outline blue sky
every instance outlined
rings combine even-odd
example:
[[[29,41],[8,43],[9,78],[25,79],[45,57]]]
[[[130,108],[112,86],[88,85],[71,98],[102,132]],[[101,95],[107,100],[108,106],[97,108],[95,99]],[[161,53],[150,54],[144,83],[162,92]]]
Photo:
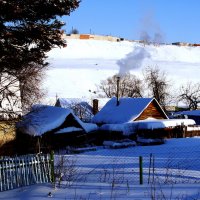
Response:
[[[69,33],[72,28],[76,28],[79,32],[83,34],[87,33],[105,35],[111,35],[128,39],[144,39],[144,37],[148,37],[152,42],[158,35],[161,42],[169,43],[177,41],[195,43],[200,43],[200,0],[82,0],[78,9],[71,13],[71,15],[63,18],[66,23],[65,31]]]

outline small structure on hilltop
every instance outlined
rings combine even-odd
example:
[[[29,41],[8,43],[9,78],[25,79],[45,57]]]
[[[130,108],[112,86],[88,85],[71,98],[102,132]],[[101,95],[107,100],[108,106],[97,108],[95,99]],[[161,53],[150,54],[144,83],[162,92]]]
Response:
[[[74,146],[83,144],[87,139],[87,135],[91,132],[96,130],[97,126],[94,124],[84,123],[69,110],[69,109],[51,106],[35,106],[32,111],[23,117],[22,121],[17,123],[17,145],[18,153],[33,152],[48,151],[53,149],[56,150],[62,149],[69,145],[70,146]]]

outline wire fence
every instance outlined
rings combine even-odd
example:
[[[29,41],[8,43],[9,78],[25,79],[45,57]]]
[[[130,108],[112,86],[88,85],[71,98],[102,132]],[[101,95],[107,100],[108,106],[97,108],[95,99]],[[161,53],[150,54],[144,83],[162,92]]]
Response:
[[[57,155],[55,157],[55,170],[57,170],[57,179],[60,183],[63,179],[66,185],[78,183],[88,183],[99,184],[103,183],[116,184],[149,184],[153,182],[168,184],[200,183],[200,149],[199,144],[197,147],[188,145],[187,148],[183,145],[177,144],[177,146],[164,145],[146,146],[139,146],[120,149],[111,149],[99,148],[95,151],[90,151],[79,154]],[[62,172],[61,168],[66,170]],[[58,174],[62,173],[62,177]]]

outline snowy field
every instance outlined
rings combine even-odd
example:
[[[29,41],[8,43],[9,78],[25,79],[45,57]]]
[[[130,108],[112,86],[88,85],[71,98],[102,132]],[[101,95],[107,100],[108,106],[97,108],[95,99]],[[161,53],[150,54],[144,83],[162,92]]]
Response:
[[[65,181],[62,181],[60,187],[57,182],[55,190],[51,184],[40,184],[4,192],[0,192],[0,199],[27,199],[31,200],[52,198],[53,199],[70,199],[75,200],[82,199],[96,199],[124,199],[189,199],[194,200],[200,199],[200,137],[195,137],[193,138],[171,139],[167,140],[165,144],[152,146],[139,146],[120,149],[107,149],[100,147],[95,151],[89,151],[81,154],[65,155],[56,155],[57,162],[62,156],[65,161],[66,170],[61,171],[64,177],[65,175]],[[143,185],[140,185],[139,172],[139,156],[143,156]],[[51,192],[52,197],[48,197],[48,192]]]
[[[83,97],[90,98],[94,97],[93,91],[96,91],[96,85],[99,85],[100,81],[112,76],[117,73],[122,74],[129,71],[139,77],[142,77],[143,70],[148,66],[156,66],[167,73],[167,76],[174,88],[178,88],[183,83],[190,81],[195,82],[199,82],[200,66],[200,47],[189,47],[169,45],[162,45],[158,46],[150,45],[145,46],[136,42],[129,42],[127,41],[117,42],[90,40],[67,39],[68,47],[60,49],[56,48],[48,53],[49,58],[50,68],[47,72],[46,78],[44,82],[44,86],[48,93],[48,98],[53,98],[55,101],[55,96],[68,98]],[[93,92],[89,92],[90,89]]]

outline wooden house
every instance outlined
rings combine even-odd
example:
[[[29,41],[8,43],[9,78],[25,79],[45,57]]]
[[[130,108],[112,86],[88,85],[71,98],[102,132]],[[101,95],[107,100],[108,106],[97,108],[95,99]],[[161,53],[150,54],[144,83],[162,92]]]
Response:
[[[17,125],[17,134],[16,138],[17,142],[17,150],[19,154],[26,153],[45,151],[49,151],[53,149],[56,150],[65,148],[67,146],[73,146],[79,145],[84,142],[85,138],[89,132],[94,131],[97,127],[93,124],[84,123],[72,113],[69,109],[51,106],[38,106],[31,111],[31,112],[24,116],[22,120]]]
[[[105,132],[104,137],[108,137],[106,139],[114,138],[127,137],[131,136],[132,138],[136,139],[137,136],[140,136],[148,138],[179,137],[184,137],[184,128],[190,126],[195,126],[195,121],[191,119],[169,119],[162,108],[159,104],[155,98],[120,98],[117,104],[117,98],[113,98],[93,117],[92,122],[97,123],[100,127],[99,129],[102,131],[101,136]]]
[[[119,105],[117,105],[117,98],[114,97],[109,101],[105,105],[97,114],[93,117],[92,122],[98,124],[98,125],[107,124],[119,124],[131,122],[140,120],[144,120],[149,118],[162,119],[168,119],[168,118],[164,111],[155,98],[120,98],[119,101]]]
[[[120,98],[117,104],[117,98],[114,97],[108,101],[102,109],[93,117],[92,122],[98,124],[100,132],[100,135],[105,138],[101,138],[98,140],[109,139],[119,139],[122,137],[129,135],[135,135],[137,130],[137,126],[135,122],[140,121],[146,120],[153,119],[159,120],[168,119],[168,118],[164,111],[155,98]]]

